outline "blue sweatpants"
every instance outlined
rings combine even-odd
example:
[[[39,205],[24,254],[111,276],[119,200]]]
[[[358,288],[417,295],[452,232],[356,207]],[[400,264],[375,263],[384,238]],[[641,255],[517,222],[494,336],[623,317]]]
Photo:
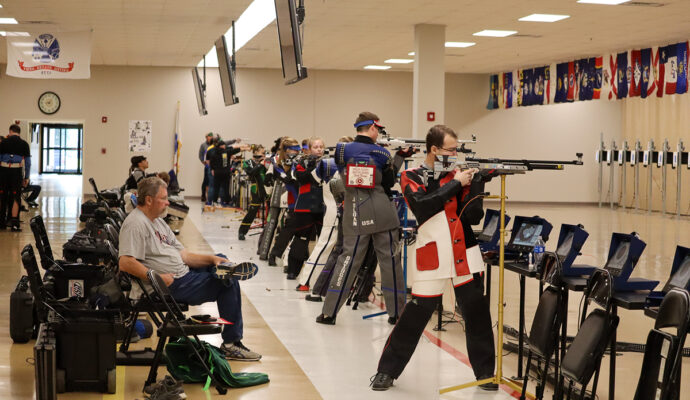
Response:
[[[204,268],[190,268],[190,272],[180,278],[174,280],[169,289],[174,299],[191,305],[200,305],[207,302],[215,301],[221,318],[233,323],[232,325],[224,325],[222,336],[224,343],[235,343],[243,338],[243,323],[241,307],[241,295],[239,282],[233,279],[226,282],[218,278],[215,273],[215,266]]]

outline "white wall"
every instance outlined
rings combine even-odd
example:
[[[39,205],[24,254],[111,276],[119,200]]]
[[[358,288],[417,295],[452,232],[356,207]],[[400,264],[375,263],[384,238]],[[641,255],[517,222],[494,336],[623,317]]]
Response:
[[[474,148],[480,157],[558,160],[574,160],[577,152],[584,152],[584,166],[566,166],[565,171],[538,171],[519,176],[507,178],[507,193],[511,201],[585,202],[598,202],[597,182],[598,166],[594,161],[594,155],[599,144],[600,133],[603,132],[606,143],[613,139],[619,140],[621,136],[622,102],[594,101],[514,108],[506,110],[486,110],[489,77],[485,75],[449,74],[446,79],[446,124],[454,128],[462,138],[468,138],[471,133],[476,134],[479,142]],[[500,187],[496,178],[486,188],[494,194],[500,193]]]
[[[151,171],[168,170],[171,166],[176,101],[182,102],[180,120],[183,143],[180,179],[189,196],[200,194],[201,167],[197,159],[198,148],[206,132],[213,131],[226,138],[241,137],[268,145],[278,136],[289,135],[299,139],[318,134],[331,144],[341,135],[353,135],[352,123],[360,111],[369,110],[378,114],[393,136],[412,137],[412,74],[408,72],[344,71],[309,71],[309,78],[295,85],[284,86],[280,70],[242,69],[237,75],[239,104],[228,108],[223,105],[217,69],[208,69],[207,74],[209,115],[202,117],[198,115],[190,71],[186,68],[136,67],[111,67],[93,66],[90,80],[42,80],[20,79],[4,76],[0,77],[0,118],[7,126],[15,120],[75,122],[84,122],[84,181],[93,176],[102,188],[123,184],[131,156],[127,148],[127,129],[129,119],[153,120],[153,151],[148,155]],[[573,159],[575,152],[585,152],[585,167],[569,167],[565,172],[537,172],[523,177],[509,178],[509,193],[511,200],[570,201],[596,201],[596,169],[593,158],[601,130],[607,138],[621,136],[621,103],[591,102],[490,111],[485,109],[488,89],[488,76],[448,74],[446,78],[446,99],[445,122],[466,138],[470,132],[477,134],[480,143],[475,147],[479,155],[509,158],[548,158]],[[47,90],[55,91],[62,98],[62,107],[56,115],[46,118],[37,108],[38,95]],[[108,116],[108,123],[101,123],[101,116]]]

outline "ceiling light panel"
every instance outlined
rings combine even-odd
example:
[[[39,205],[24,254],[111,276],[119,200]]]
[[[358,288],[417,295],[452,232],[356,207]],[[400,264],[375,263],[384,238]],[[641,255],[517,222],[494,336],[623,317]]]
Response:
[[[482,31],[474,33],[473,36],[499,37],[505,37],[513,35],[517,33],[517,31],[507,30],[482,30]]]
[[[625,3],[631,1],[629,0],[578,0],[577,3],[592,4],[613,5],[617,5]]]
[[[394,64],[407,64],[412,63],[415,61],[412,59],[389,59],[384,61],[385,63]]]
[[[369,70],[387,70],[391,68],[391,66],[373,65],[364,66],[364,69]]]
[[[448,48],[465,48],[470,47],[476,45],[476,43],[472,42],[445,42],[445,47]]]
[[[520,18],[519,21],[528,22],[556,22],[571,17],[568,15],[544,14],[532,14],[525,17]]]

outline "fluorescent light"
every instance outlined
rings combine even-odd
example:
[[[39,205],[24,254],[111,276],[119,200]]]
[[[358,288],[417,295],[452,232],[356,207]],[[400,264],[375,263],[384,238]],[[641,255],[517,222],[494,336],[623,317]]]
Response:
[[[364,67],[364,69],[371,70],[387,70],[391,68],[391,66],[373,65],[368,65]]]
[[[470,47],[475,45],[477,43],[471,42],[445,42],[445,47],[450,48],[465,48]]]
[[[415,61],[412,59],[389,59],[384,61],[385,63],[394,64],[407,64],[412,63]]]
[[[30,42],[12,42],[12,45],[16,47],[33,47],[34,45],[34,43]]]
[[[0,18],[0,24],[18,24],[17,20],[14,18]]]
[[[239,50],[255,36],[276,19],[274,0],[254,0],[240,16],[235,23],[236,32],[235,37],[235,51]],[[211,59],[217,68],[217,60],[215,54],[215,45],[207,55],[207,67],[211,65]],[[224,35],[229,46],[232,40],[232,26]],[[198,66],[204,64],[202,59]]]
[[[31,35],[27,32],[12,32],[0,31],[0,36],[23,36],[27,37]]]
[[[210,67],[217,68],[219,67],[218,62],[215,45],[210,50],[206,55],[205,57],[206,63],[206,67]],[[198,67],[203,67],[204,63],[204,59],[202,59],[197,66]]]
[[[631,0],[578,0],[577,2],[579,3],[592,4],[613,5],[618,5],[627,2]]]
[[[570,17],[569,15],[565,15],[543,14],[532,14],[525,17],[520,18],[519,21],[530,22],[556,22]]]
[[[505,30],[484,30],[475,33],[472,35],[477,36],[499,37],[505,37],[513,35],[517,33],[517,31]]]

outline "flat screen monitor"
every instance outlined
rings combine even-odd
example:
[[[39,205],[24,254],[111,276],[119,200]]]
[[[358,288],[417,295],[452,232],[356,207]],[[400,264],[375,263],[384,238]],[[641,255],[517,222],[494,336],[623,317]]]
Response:
[[[285,84],[293,84],[307,77],[307,70],[302,64],[302,48],[296,11],[295,0],[275,0],[276,15],[276,19],[279,37],[283,73],[285,80]]]
[[[687,255],[680,264],[678,268],[664,289],[664,292],[674,288],[686,289],[690,283],[690,255]]]
[[[217,57],[218,61],[220,78],[225,106],[230,106],[239,102],[237,95],[235,77],[235,71],[232,67],[232,56],[229,51],[226,41],[225,36],[221,36],[215,43]]]
[[[202,117],[203,116],[208,114],[206,107],[205,96],[205,91],[204,86],[200,77],[197,67],[194,67],[192,70],[193,79],[195,90],[196,97],[199,113]]]
[[[495,232],[498,227],[499,216],[495,215],[491,217],[491,218],[483,229],[478,238],[482,240],[489,241],[493,236]]]
[[[523,246],[527,246],[534,247],[537,241],[541,234],[543,227],[541,224],[525,222],[523,222],[520,227],[516,235],[513,240],[513,245]]]
[[[558,247],[556,251],[557,256],[561,258],[566,258],[572,249],[575,232],[569,232],[566,236],[564,240],[562,242]]]
[[[618,246],[612,257],[606,262],[605,268],[609,270],[613,276],[619,276],[628,258],[631,244],[629,241],[620,241]]]

